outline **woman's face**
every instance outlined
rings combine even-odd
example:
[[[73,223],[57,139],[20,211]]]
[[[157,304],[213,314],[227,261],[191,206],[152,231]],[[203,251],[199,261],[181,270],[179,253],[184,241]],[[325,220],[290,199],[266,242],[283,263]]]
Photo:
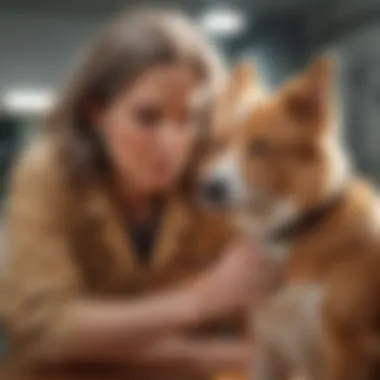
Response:
[[[120,179],[128,184],[128,188],[139,192],[148,193],[164,191],[170,188],[181,175],[187,163],[197,131],[197,122],[202,104],[202,92],[199,82],[190,67],[178,66],[162,66],[150,69],[125,90],[101,115],[98,124],[104,137],[107,148]]]

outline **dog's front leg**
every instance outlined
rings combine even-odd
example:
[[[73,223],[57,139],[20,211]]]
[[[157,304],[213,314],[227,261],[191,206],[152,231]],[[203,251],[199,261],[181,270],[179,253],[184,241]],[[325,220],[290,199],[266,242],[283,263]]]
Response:
[[[289,366],[281,350],[278,340],[279,336],[277,331],[285,326],[280,326],[279,322],[274,313],[278,311],[273,307],[273,303],[271,303],[257,313],[254,319],[254,344],[251,377],[252,380],[285,380],[289,378]]]
[[[254,338],[256,346],[253,369],[254,380],[279,379],[288,379],[290,375],[297,373],[306,375],[308,379],[317,380],[323,379],[323,371],[324,367],[320,355],[320,338],[321,334],[320,317],[320,303],[323,294],[315,284],[299,284],[295,285],[288,285],[275,294],[257,314],[254,321]]]
[[[253,367],[251,373],[251,380],[285,380],[289,378],[289,372],[287,367],[285,363],[281,358],[275,351],[275,348],[264,342],[257,341],[255,344],[253,361],[252,362]]]

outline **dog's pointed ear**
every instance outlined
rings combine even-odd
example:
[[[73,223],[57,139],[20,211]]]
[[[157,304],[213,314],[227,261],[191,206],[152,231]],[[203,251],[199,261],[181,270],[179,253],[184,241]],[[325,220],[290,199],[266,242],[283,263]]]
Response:
[[[306,91],[309,92],[310,96],[315,98],[316,105],[320,104],[323,100],[328,98],[331,93],[333,83],[335,78],[336,62],[331,56],[325,56],[320,58],[312,64],[306,74],[305,87],[306,85]]]
[[[297,83],[286,97],[286,103],[289,110],[292,114],[300,120],[310,125],[322,125],[328,116],[331,108],[333,89],[333,85],[335,81],[336,62],[331,56],[323,56],[316,60],[299,79]]]
[[[256,80],[256,71],[254,66],[252,62],[248,60],[242,60],[237,64],[232,73],[229,85],[228,91],[229,91],[231,96],[235,95],[238,98],[242,95],[255,84]]]
[[[232,105],[236,105],[241,99],[244,94],[251,89],[256,85],[256,70],[252,62],[248,60],[243,60],[238,63],[233,70],[230,78],[229,82],[225,91],[225,100]]]
[[[236,111],[247,93],[256,87],[256,71],[253,63],[247,59],[238,63],[233,70],[227,83],[216,106],[214,129],[217,133],[223,133],[228,129],[233,126],[233,119],[236,114]]]

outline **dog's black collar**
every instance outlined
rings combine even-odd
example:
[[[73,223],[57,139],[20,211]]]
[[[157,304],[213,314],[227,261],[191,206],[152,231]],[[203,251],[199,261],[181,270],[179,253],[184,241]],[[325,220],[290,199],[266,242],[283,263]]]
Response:
[[[306,235],[312,232],[335,212],[345,198],[344,192],[343,191],[336,194],[324,203],[305,212],[292,222],[280,227],[271,233],[268,239],[275,242],[287,242],[292,240],[292,239]]]

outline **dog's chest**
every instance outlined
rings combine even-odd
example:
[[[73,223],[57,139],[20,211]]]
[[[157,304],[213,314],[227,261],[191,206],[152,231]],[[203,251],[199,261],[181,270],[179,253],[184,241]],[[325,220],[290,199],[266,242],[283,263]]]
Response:
[[[319,361],[321,341],[323,334],[321,316],[321,308],[325,292],[323,284],[305,279],[303,282],[285,284],[276,292],[268,297],[267,302],[264,302],[256,318],[256,332],[270,342],[284,359],[293,369],[301,369],[307,372],[314,371],[310,367],[314,363],[310,363],[311,357],[314,362]],[[294,253],[295,247],[291,242],[268,240],[259,241],[260,250],[264,260],[282,274],[288,271],[291,257]]]
[[[323,335],[321,316],[321,307],[324,296],[324,289],[320,284],[312,283],[299,283],[297,284],[290,284],[283,287],[267,301],[259,311],[255,319],[255,326],[256,336],[259,343],[269,346],[295,370],[302,370],[307,372],[314,371],[310,367],[317,361],[319,361],[321,344]]]

